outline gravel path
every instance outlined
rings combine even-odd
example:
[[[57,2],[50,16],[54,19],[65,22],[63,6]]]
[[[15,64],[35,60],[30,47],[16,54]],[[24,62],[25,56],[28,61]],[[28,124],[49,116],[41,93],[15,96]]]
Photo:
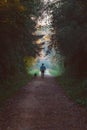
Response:
[[[77,105],[69,99],[68,98],[65,94],[61,87],[57,85],[54,78],[52,77],[47,77],[44,79],[43,80],[39,77],[35,78],[37,79],[31,81],[28,85],[24,87],[18,92],[15,95],[12,99],[10,99],[6,102],[5,107],[0,113],[0,130],[87,130],[87,109],[85,108],[83,108]]]

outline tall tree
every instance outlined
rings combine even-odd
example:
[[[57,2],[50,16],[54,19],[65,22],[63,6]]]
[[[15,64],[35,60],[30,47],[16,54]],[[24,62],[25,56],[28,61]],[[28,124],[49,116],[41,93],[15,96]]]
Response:
[[[78,77],[83,77],[87,76],[87,43],[86,45],[87,39],[87,4],[86,0],[85,1],[79,0],[61,0],[60,5],[59,2],[57,3],[53,7],[53,26],[55,29],[55,35],[53,37],[56,39],[55,42],[54,46],[58,48],[59,51],[60,49],[61,56],[62,54],[65,58],[65,69],[68,69],[69,72],[68,73],[72,74],[80,76]]]
[[[33,0],[25,0],[27,1],[19,0],[13,0],[15,1],[10,0],[0,1],[0,40],[1,44],[0,49],[0,57],[1,55],[0,62],[0,76],[3,80],[4,79],[10,76],[15,75],[15,73],[17,73],[23,70],[23,60],[25,56],[30,56],[34,57],[38,54],[40,49],[39,48],[36,44],[33,44],[33,43],[36,39],[36,37],[31,34],[35,31],[36,22],[31,19],[31,16],[33,16],[37,19],[38,14],[38,10],[41,8],[41,4],[39,4],[40,0],[37,1]]]

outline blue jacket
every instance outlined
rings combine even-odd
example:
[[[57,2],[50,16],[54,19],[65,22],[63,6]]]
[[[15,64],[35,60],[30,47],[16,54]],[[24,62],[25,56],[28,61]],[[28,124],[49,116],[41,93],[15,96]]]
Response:
[[[46,69],[46,68],[43,64],[40,68],[40,71],[45,71]]]

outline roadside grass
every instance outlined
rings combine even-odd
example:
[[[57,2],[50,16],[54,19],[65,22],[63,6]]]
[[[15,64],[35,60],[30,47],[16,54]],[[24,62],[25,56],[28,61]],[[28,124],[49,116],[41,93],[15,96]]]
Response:
[[[72,78],[61,76],[56,78],[58,79],[57,80],[59,83],[64,89],[69,97],[75,101],[77,103],[81,105],[87,106],[87,80],[85,79],[83,80]]]
[[[31,78],[31,76],[29,75],[25,75],[21,74],[23,75],[16,75],[15,78],[12,77],[6,80],[0,81],[0,106],[2,106],[5,101],[9,98],[13,96],[19,89],[28,83],[28,82]]]
[[[36,72],[37,75],[39,75],[39,69],[32,69],[31,71],[30,69],[28,73],[33,76]]]
[[[50,69],[49,71],[52,76],[58,76],[58,72],[55,70]]]

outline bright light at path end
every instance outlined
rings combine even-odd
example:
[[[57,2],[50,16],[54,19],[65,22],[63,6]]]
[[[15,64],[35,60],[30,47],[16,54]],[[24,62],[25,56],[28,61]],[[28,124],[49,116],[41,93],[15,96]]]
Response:
[[[48,68],[45,72],[45,76],[52,76],[49,71],[49,70]],[[39,72],[39,75],[41,75],[41,72]]]
[[[46,3],[50,1],[51,2],[55,0],[44,0],[44,3]]]
[[[51,76],[50,71],[49,73],[49,69],[47,69],[45,73],[45,75],[47,75]]]

